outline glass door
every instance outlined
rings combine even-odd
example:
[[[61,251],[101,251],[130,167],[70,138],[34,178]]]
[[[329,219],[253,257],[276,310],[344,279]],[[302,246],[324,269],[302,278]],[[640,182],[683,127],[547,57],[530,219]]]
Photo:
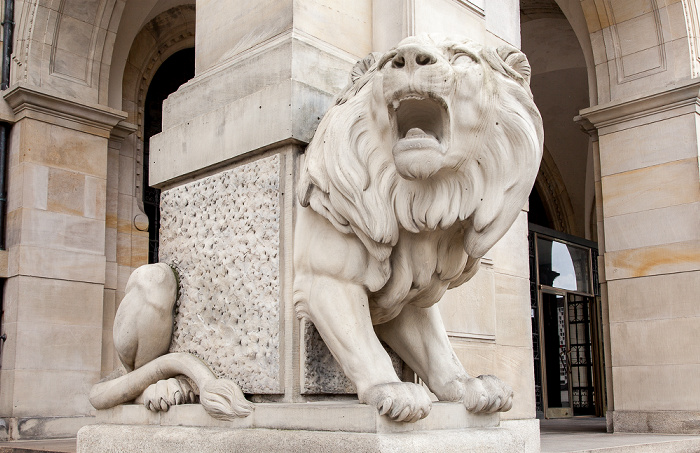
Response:
[[[604,415],[604,405],[602,401],[602,344],[600,332],[598,302],[596,286],[597,279],[593,261],[596,252],[586,244],[574,243],[571,237],[564,239],[546,235],[539,231],[530,231],[530,244],[532,304],[533,346],[535,362],[537,412],[546,418],[558,418],[585,415]]]
[[[567,306],[565,294],[541,291],[541,327],[540,338],[543,343],[542,347],[543,357],[542,363],[544,380],[543,385],[545,398],[545,418],[551,418],[569,417],[573,415],[572,404],[571,370],[569,355],[570,350],[567,331]]]

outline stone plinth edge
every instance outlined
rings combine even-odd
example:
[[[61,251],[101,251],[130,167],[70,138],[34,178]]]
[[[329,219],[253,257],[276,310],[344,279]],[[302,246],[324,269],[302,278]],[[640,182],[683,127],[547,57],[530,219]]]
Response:
[[[361,433],[389,434],[406,432],[476,428],[495,428],[499,426],[500,414],[482,414],[476,415],[468,412],[462,404],[456,403],[435,402],[428,417],[412,424],[394,422],[384,416],[380,416],[375,408],[356,402],[314,402],[310,403],[257,403],[251,416],[230,421],[222,421],[214,419],[205,412],[202,406],[197,404],[174,406],[167,412],[151,412],[141,405],[123,405],[107,410],[97,411],[97,422],[101,424],[167,426],[181,426],[235,429],[265,429],[354,432]]]
[[[78,432],[77,453],[121,452],[125,453],[189,451],[208,452],[237,452],[244,451],[267,452],[330,452],[334,453],[393,452],[438,452],[442,453],[459,452],[539,452],[539,423],[537,419],[505,421],[499,427],[446,430],[428,430],[399,433],[361,433],[300,430],[250,429],[236,429],[176,426],[98,425],[86,426]]]

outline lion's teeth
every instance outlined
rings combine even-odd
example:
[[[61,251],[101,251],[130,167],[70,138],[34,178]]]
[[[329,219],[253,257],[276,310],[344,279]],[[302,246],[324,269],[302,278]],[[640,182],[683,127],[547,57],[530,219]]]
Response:
[[[427,133],[421,129],[416,127],[412,128],[406,133],[405,138],[435,138],[435,136],[431,133]]]
[[[393,106],[394,110],[397,110],[399,108],[400,104],[401,103],[397,100],[394,100],[392,103],[392,108]]]

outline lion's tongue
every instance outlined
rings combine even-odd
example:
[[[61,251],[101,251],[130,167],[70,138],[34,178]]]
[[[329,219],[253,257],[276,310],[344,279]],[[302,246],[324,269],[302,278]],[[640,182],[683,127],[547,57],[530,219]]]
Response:
[[[431,134],[427,133],[421,129],[417,127],[416,127],[409,129],[404,138],[408,139],[417,138],[436,138]]]

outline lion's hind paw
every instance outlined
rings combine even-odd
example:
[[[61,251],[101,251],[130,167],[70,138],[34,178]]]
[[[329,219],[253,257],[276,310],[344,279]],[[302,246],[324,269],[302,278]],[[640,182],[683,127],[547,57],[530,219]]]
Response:
[[[513,402],[513,391],[508,385],[493,375],[482,375],[476,378],[468,378],[464,383],[465,390],[464,395],[464,403],[467,409],[472,412],[504,412],[511,409]]]
[[[169,378],[160,380],[146,388],[141,397],[146,408],[152,411],[168,411],[170,406],[182,404],[194,403],[196,398],[194,391],[187,380],[183,378]]]
[[[379,411],[380,415],[386,415],[391,419],[395,421],[412,423],[424,418],[429,414],[432,404],[428,395],[424,388],[417,384],[401,382],[376,385],[364,392],[360,399],[364,403],[375,406]]]

